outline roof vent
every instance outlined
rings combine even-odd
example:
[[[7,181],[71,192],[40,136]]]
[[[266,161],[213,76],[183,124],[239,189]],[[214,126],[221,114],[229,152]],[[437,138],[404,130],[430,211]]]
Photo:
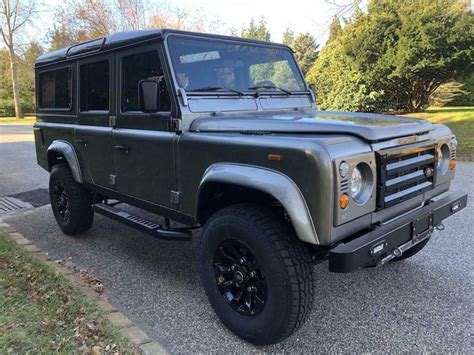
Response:
[[[97,52],[101,50],[104,44],[105,40],[105,38],[100,38],[83,43],[71,46],[67,51],[66,56],[70,57],[82,54],[89,53]]]

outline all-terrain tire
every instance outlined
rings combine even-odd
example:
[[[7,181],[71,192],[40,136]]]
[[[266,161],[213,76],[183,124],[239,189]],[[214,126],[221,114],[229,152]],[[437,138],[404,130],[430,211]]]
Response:
[[[413,256],[419,252],[426,246],[429,241],[430,238],[427,238],[413,247],[404,252],[401,256],[394,258],[391,260],[392,262],[401,261],[409,258]]]
[[[266,345],[281,341],[297,330],[306,320],[312,309],[314,294],[314,278],[313,265],[308,251],[304,243],[297,239],[292,229],[267,208],[251,204],[241,204],[228,207],[218,212],[209,219],[205,225],[199,247],[199,267],[204,288],[211,304],[217,314],[226,326],[238,336],[256,345]],[[230,301],[231,296],[220,289],[222,278],[232,278],[235,285],[235,274],[216,277],[216,271],[221,272],[221,263],[216,270],[216,255],[220,254],[230,242],[247,258],[255,261],[243,260],[254,268],[257,264],[261,270],[262,280],[258,285],[262,289],[266,291],[263,306],[255,315],[241,314],[245,311],[249,313],[250,307],[236,310],[238,303],[236,296]],[[233,264],[232,258],[226,260]],[[266,286],[261,287],[263,281]],[[228,256],[229,251],[223,255]],[[237,265],[237,270],[242,265]],[[260,305],[255,301],[255,305]]]
[[[57,222],[64,234],[71,235],[77,235],[86,232],[92,225],[94,216],[94,212],[92,206],[92,194],[80,184],[75,181],[71,172],[67,164],[62,163],[54,166],[51,171],[49,183],[49,192],[52,209]]]

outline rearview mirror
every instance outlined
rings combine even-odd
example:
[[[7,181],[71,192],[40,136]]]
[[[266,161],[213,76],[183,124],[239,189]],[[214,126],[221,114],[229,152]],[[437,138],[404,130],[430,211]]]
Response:
[[[151,113],[159,110],[160,101],[160,97],[159,84],[156,80],[142,80],[138,83],[140,111]]]

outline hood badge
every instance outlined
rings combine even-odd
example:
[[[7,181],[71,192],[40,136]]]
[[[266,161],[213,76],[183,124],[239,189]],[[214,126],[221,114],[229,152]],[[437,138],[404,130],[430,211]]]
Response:
[[[405,145],[414,143],[418,141],[419,139],[420,138],[416,135],[412,135],[414,136],[405,137],[397,139],[397,144],[400,145]]]

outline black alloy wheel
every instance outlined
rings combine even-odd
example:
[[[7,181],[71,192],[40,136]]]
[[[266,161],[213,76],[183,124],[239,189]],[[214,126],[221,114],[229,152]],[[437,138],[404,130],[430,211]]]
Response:
[[[214,254],[214,258],[213,262],[216,281],[217,286],[221,294],[232,309],[242,315],[251,317],[260,313],[265,305],[267,294],[267,286],[264,274],[254,254],[247,245],[240,241],[234,240],[224,240],[218,247]]]
[[[66,223],[67,223],[70,217],[70,212],[69,199],[67,195],[66,191],[61,181],[56,181],[53,187],[52,193],[57,207],[57,211],[60,218]]]

